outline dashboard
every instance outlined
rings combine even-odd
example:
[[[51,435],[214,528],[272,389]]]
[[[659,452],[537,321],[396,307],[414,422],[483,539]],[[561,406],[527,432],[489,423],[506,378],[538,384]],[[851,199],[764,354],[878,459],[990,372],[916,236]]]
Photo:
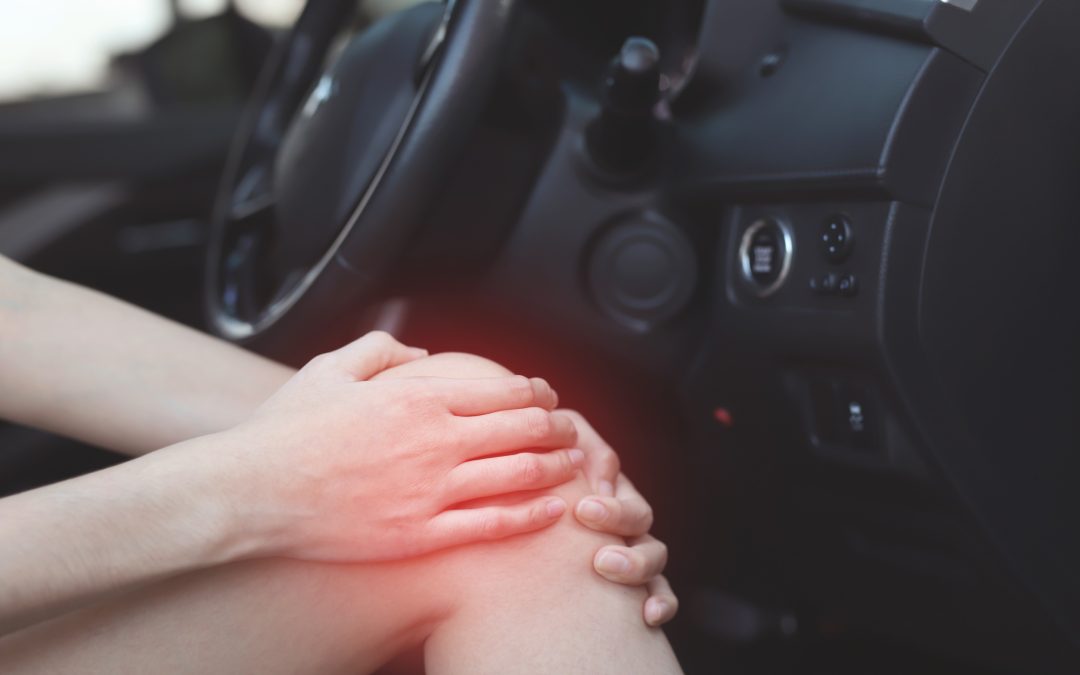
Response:
[[[807,562],[798,584],[833,612],[928,644],[1043,673],[1072,667],[1080,617],[1074,561],[1077,503],[1065,476],[1075,474],[1080,437],[1066,409],[1078,402],[1074,280],[1061,253],[1075,246],[1075,194],[1067,184],[1077,175],[1076,130],[1068,119],[1076,96],[1047,69],[1076,67],[1078,56],[1066,36],[1080,17],[1068,2],[883,2],[788,0],[780,3],[713,3],[706,18],[699,66],[692,86],[724,92],[718,101],[687,106],[680,180],[701,201],[693,212],[721,224],[712,302],[714,344],[759,360],[749,373],[705,352],[693,399],[714,390],[708,380],[731,379],[721,400],[734,401],[756,381],[774,381],[778,414],[751,413],[791,425],[787,435],[771,444],[788,471],[788,524],[802,542],[784,550],[788,561]],[[724,19],[737,13],[756,27],[737,49],[722,37],[735,30]],[[753,453],[771,445],[748,432],[739,440]]]
[[[1071,74],[1080,71],[1080,5],[1069,0],[732,0],[462,3],[445,8],[428,3],[389,18],[320,62],[314,36],[338,30],[339,18],[310,3],[280,70],[291,102],[314,101],[306,113],[280,116],[285,153],[268,141],[260,161],[313,186],[288,192],[298,227],[272,229],[281,207],[223,222],[286,259],[310,245],[287,272],[306,281],[285,303],[255,301],[242,339],[271,337],[309,350],[342,342],[361,326],[402,327],[400,301],[388,312],[372,299],[401,298],[438,321],[410,320],[405,337],[436,349],[464,348],[549,377],[618,444],[663,515],[668,501],[685,505],[659,532],[691,559],[691,602],[706,625],[718,590],[789,616],[817,636],[856,631],[1021,672],[1075,672],[1080,644],[1080,494],[1071,483],[1080,472],[1080,364],[1074,264],[1080,163],[1080,93]],[[234,260],[236,287],[243,290],[262,254],[225,245],[210,262]],[[642,421],[655,408],[670,412],[660,434]],[[352,77],[373,89],[352,86],[335,98],[333,84]],[[329,204],[349,218],[345,226],[318,210]],[[581,368],[561,380],[557,368],[572,359]],[[212,274],[207,298],[222,304]],[[307,88],[306,68],[323,88]]]
[[[1064,252],[1075,249],[1078,91],[1061,76],[1080,67],[1080,50],[1073,46],[1080,10],[1074,3],[1032,0],[946,2],[923,0],[731,0],[703,4],[684,86],[667,98],[656,174],[615,184],[581,166],[580,139],[602,102],[584,85],[563,86],[565,117],[488,282],[518,315],[559,318],[606,352],[676,383],[683,418],[691,436],[686,453],[710,522],[740,521],[747,538],[702,545],[704,579],[770,605],[785,602],[814,607],[815,622],[854,626],[980,661],[1040,672],[1069,671],[1080,636],[1080,550],[1075,536],[1080,503],[1072,485],[1080,442],[1072,411],[1078,402],[1076,279]],[[770,583],[748,582],[735,557],[774,570]]]

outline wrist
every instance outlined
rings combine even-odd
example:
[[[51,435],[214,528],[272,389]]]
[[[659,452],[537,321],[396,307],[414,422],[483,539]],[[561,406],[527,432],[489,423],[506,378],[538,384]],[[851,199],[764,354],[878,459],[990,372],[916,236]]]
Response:
[[[171,530],[170,536],[185,545],[183,558],[187,567],[196,569],[229,563],[259,555],[258,541],[244,508],[244,471],[231,447],[234,439],[228,431],[200,437],[171,446],[129,463],[145,475],[136,478],[154,487],[153,504],[163,515],[162,526]]]

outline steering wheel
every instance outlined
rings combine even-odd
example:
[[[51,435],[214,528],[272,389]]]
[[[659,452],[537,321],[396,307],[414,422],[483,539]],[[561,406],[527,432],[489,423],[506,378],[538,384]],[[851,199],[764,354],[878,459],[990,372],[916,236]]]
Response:
[[[516,0],[461,0],[423,3],[383,18],[358,33],[344,29],[356,20],[356,0],[309,1],[294,27],[276,48],[258,82],[253,100],[232,148],[214,215],[207,268],[206,300],[211,324],[223,337],[243,342],[273,334],[293,333],[307,322],[359,305],[375,291],[387,270],[392,269],[420,222],[423,195],[431,194],[462,150],[468,128],[478,120],[496,75]]]

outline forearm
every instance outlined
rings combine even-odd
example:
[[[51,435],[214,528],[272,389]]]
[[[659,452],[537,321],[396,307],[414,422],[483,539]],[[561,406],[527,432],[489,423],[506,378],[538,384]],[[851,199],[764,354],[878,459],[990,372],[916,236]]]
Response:
[[[0,258],[0,416],[130,454],[138,454],[187,439],[229,428],[246,418],[263,400],[290,377],[292,370],[234,346],[99,293],[37,274]]]
[[[192,462],[178,456],[192,453],[197,444],[215,443],[215,437],[194,440],[106,470],[0,500],[0,636],[138,584],[233,560],[245,554],[243,541],[232,534],[242,530],[233,523],[233,511],[224,500],[219,464]],[[222,462],[229,461],[226,453],[222,453]]]

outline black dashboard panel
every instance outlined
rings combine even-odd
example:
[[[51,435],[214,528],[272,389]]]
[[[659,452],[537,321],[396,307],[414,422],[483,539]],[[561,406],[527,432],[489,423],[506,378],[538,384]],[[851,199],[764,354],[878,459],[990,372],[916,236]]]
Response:
[[[1074,218],[1080,204],[1074,184],[1080,176],[1080,142],[1075,133],[1080,94],[1054,74],[1080,69],[1080,52],[1073,45],[1080,8],[1075,2],[1045,2],[1016,37],[984,87],[958,144],[934,214],[928,239],[918,325],[929,365],[938,378],[943,409],[953,416],[951,437],[935,434],[939,460],[1005,552],[1010,563],[1075,637],[1080,633],[1080,542],[1070,518],[1080,513],[1080,496],[1072,481],[1080,472],[1080,432],[1074,418],[1080,395],[1080,333],[1075,309],[1079,286],[1072,257],[1080,241]]]
[[[855,188],[876,188],[879,184],[879,167],[900,105],[927,58],[929,47],[897,40],[885,39],[830,26],[817,26],[794,20],[786,35],[785,63],[770,77],[762,77],[754,70],[738,84],[737,104],[719,111],[709,111],[698,124],[687,123],[682,130],[687,147],[694,148],[683,167],[688,174],[713,187],[731,185],[734,191],[756,187],[788,190],[803,183],[819,186],[823,182]]]
[[[676,105],[678,153],[675,184],[697,207],[697,219],[718,226],[711,333],[686,387],[687,401],[732,400],[736,392],[768,391],[745,417],[785,422],[784,431],[742,430],[735,466],[750,464],[749,452],[776,458],[789,477],[782,527],[801,534],[783,554],[799,572],[798,587],[835,614],[893,635],[1031,672],[1075,672],[1080,635],[1080,551],[1072,522],[1080,507],[1066,477],[1078,475],[1076,426],[1068,409],[1080,404],[1076,355],[1075,278],[1066,253],[1076,249],[1077,230],[1062,219],[1076,209],[1073,184],[1080,178],[1080,96],[1065,72],[1080,70],[1080,46],[1065,34],[1080,29],[1080,7],[1066,0],[989,0],[949,3],[932,0],[785,0],[778,3],[712,2],[706,13],[696,78]],[[935,603],[939,614],[917,620],[918,603]],[[990,613],[990,597],[1009,609]]]
[[[846,27],[789,19],[779,36],[785,60],[776,72],[764,78],[756,67],[726,85],[736,91],[737,101],[692,119],[680,128],[688,154],[681,165],[689,184],[702,183],[710,190],[724,190],[735,196],[758,193],[787,195],[805,189],[815,195],[830,192],[896,199],[929,206],[935,197],[952,145],[983,80],[983,73],[956,56],[923,43],[858,31]]]

